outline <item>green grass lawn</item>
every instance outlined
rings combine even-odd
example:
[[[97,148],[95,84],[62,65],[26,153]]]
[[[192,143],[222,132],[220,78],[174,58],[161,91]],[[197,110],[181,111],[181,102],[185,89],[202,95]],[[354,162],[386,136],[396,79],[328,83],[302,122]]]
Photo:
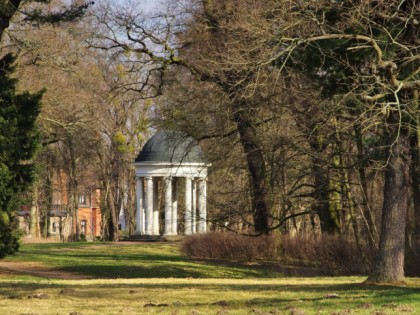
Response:
[[[131,244],[123,243],[48,243],[46,244],[24,244],[17,255],[8,258],[6,260],[24,262],[36,262],[65,271],[76,272],[96,278],[250,278],[268,278],[281,276],[280,274],[265,268],[252,268],[232,265],[228,266],[193,261],[181,256],[178,244],[170,243],[135,243]]]
[[[280,273],[253,266],[236,266],[192,261],[180,255],[178,245],[170,244],[147,244],[135,243],[131,244],[89,243],[56,243],[54,244],[25,244],[17,255],[4,259],[4,261],[50,266],[67,272],[75,272],[95,278],[86,280],[61,280],[30,276],[0,274],[0,314],[149,314],[197,315],[202,314],[351,314],[420,314],[420,278],[408,278],[406,286],[393,287],[387,286],[375,287],[362,285],[362,277],[308,278],[285,278]]]

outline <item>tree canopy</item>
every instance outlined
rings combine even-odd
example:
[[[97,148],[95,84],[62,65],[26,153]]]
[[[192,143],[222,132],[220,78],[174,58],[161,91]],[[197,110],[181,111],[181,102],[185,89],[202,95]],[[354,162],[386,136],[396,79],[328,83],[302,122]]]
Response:
[[[419,2],[414,0],[352,1],[229,0],[221,1],[197,0],[167,0],[167,9],[152,15],[129,5],[105,3],[95,8],[78,30],[60,31],[53,27],[51,40],[43,46],[39,38],[30,42],[21,39],[31,33],[16,35],[17,28],[9,32],[26,64],[26,83],[36,74],[58,90],[46,94],[50,110],[42,119],[47,144],[62,152],[63,165],[70,179],[74,212],[77,213],[75,201],[82,166],[95,163],[103,191],[104,235],[110,239],[117,239],[117,212],[123,208],[131,224],[133,202],[131,156],[151,130],[166,129],[183,131],[199,139],[212,164],[208,198],[213,229],[229,229],[253,236],[270,233],[278,228],[283,234],[338,235],[355,241],[362,254],[365,248],[378,254],[368,281],[375,283],[400,282],[404,276],[405,248],[415,254],[420,232],[417,223],[420,216],[420,165],[418,93],[420,88],[419,45]],[[22,21],[53,22],[78,17],[90,4],[82,4],[57,14],[31,10]],[[8,2],[0,6],[1,32],[7,26],[16,9]],[[72,82],[64,100],[58,82]],[[70,109],[64,116],[58,103],[67,104]],[[98,145],[94,154],[90,149],[92,142]],[[31,67],[42,67],[43,71],[30,71]],[[66,52],[60,51],[55,46],[66,47]],[[83,35],[76,39],[79,29]]]

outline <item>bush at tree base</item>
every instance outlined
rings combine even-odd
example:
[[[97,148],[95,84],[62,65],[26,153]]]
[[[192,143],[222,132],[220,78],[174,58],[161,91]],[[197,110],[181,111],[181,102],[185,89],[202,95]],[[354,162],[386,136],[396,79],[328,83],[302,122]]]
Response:
[[[369,272],[373,259],[373,253],[366,247],[359,249],[355,243],[338,236],[323,235],[316,238],[308,235],[292,237],[288,235],[275,234],[264,236],[253,237],[229,232],[212,232],[212,233],[192,235],[185,238],[182,245],[182,250],[185,255],[192,258],[234,261],[239,262],[268,262],[276,264],[296,264],[315,267],[322,270],[323,274],[334,275],[365,275]]]
[[[0,258],[16,253],[19,248],[19,242],[20,234],[16,224],[13,219],[12,224],[5,224],[2,222],[0,222]]]

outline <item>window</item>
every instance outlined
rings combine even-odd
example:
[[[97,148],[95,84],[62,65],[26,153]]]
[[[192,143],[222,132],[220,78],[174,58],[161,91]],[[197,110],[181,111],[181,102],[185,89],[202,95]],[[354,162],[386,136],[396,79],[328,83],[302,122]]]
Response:
[[[86,205],[86,195],[84,194],[79,194],[79,204],[84,205]]]
[[[56,222],[53,222],[52,225],[52,232],[55,233],[57,232],[57,226]]]
[[[81,220],[80,225],[81,223],[81,233],[85,235],[86,235],[86,233],[87,221],[85,220]]]

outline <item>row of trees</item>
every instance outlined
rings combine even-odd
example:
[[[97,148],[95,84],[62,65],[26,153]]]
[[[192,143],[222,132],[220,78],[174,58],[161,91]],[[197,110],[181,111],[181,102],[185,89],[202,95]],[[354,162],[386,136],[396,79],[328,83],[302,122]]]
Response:
[[[23,66],[19,76],[34,92],[47,85],[40,121],[45,145],[41,160],[48,164],[42,171],[65,169],[69,179],[69,192],[76,192],[81,171],[89,164],[100,166],[95,170],[103,192],[104,235],[111,239],[117,239],[116,218],[120,208],[126,209],[128,219],[133,227],[133,171],[129,164],[147,132],[149,118],[154,127],[185,131],[200,140],[213,167],[210,177],[209,208],[213,225],[254,234],[266,234],[276,229],[291,233],[296,232],[340,234],[379,253],[369,282],[399,282],[403,276],[405,245],[414,254],[418,251],[420,203],[418,120],[419,61],[418,42],[419,4],[413,0],[295,2],[287,0],[247,1],[173,0],[163,12],[150,16],[132,6],[94,5],[92,14],[72,28],[48,27],[23,33],[15,26],[9,33],[10,41],[20,54]],[[51,177],[44,173],[39,179],[45,180]],[[48,46],[45,38],[52,38]]]
[[[167,12],[146,21],[141,14],[116,8],[111,15],[102,15],[99,21],[114,31],[102,36],[96,46],[127,56],[127,62],[134,68],[141,65],[149,80],[153,79],[154,92],[163,95],[158,99],[155,119],[158,125],[184,130],[202,140],[215,167],[215,183],[222,177],[229,185],[215,185],[223,192],[213,195],[213,216],[219,215],[226,225],[235,222],[242,226],[251,223],[255,232],[265,234],[300,216],[307,215],[313,227],[318,216],[322,233],[343,233],[351,236],[360,244],[366,243],[379,253],[374,270],[368,280],[373,282],[398,281],[403,277],[406,238],[411,251],[415,252],[418,239],[419,196],[418,93],[420,83],[418,42],[419,4],[415,1],[337,1],[301,2],[275,0],[258,3],[254,1],[225,1],[189,0],[169,3]]]
[[[100,187],[102,192],[100,203],[103,219],[102,233],[104,239],[118,240],[118,218],[120,210],[124,210],[130,228],[134,228],[134,176],[131,164],[147,133],[147,111],[150,106],[144,103],[143,99],[134,93],[124,93],[121,89],[134,75],[126,74],[118,57],[90,49],[86,42],[92,35],[92,27],[86,9],[90,4],[69,5],[64,11],[60,1],[14,3],[6,1],[0,9],[3,28],[2,52],[12,51],[17,57],[15,75],[19,80],[13,79],[14,89],[36,92],[43,89],[42,108],[31,105],[35,114],[30,115],[31,111],[23,109],[17,118],[32,121],[27,127],[30,131],[37,119],[36,137],[30,137],[23,128],[14,130],[24,139],[34,140],[24,160],[12,152],[7,156],[15,165],[25,164],[32,176],[26,179],[26,184],[34,183],[30,189],[13,189],[13,195],[21,202],[10,205],[9,220],[3,225],[9,229],[13,210],[19,209],[19,204],[32,204],[30,231],[33,237],[48,236],[48,214],[58,202],[68,213],[69,225],[75,227],[72,238],[77,240],[80,236],[78,217],[78,199],[80,193],[89,193]],[[2,146],[2,152],[9,154],[6,148],[13,147],[20,153],[26,145],[15,143]],[[2,177],[2,183],[10,190],[12,182],[9,177]],[[2,137],[13,137],[12,133],[2,129]],[[4,247],[10,247],[4,237]],[[13,118],[5,117],[5,123]],[[39,101],[41,93],[35,95]],[[39,149],[34,157],[35,147]],[[36,222],[39,216],[42,222]],[[6,206],[0,209],[5,212]]]
[[[15,56],[3,50],[2,43],[0,53],[0,172],[0,257],[14,253],[18,248],[18,235],[13,217],[14,210],[19,206],[19,194],[25,191],[34,180],[34,166],[31,161],[38,145],[38,133],[35,123],[40,111],[40,101],[43,93],[42,89],[32,94],[27,92],[18,93],[17,81],[14,77],[15,73]],[[3,43],[3,36],[19,7],[21,0],[0,2],[0,39]]]

